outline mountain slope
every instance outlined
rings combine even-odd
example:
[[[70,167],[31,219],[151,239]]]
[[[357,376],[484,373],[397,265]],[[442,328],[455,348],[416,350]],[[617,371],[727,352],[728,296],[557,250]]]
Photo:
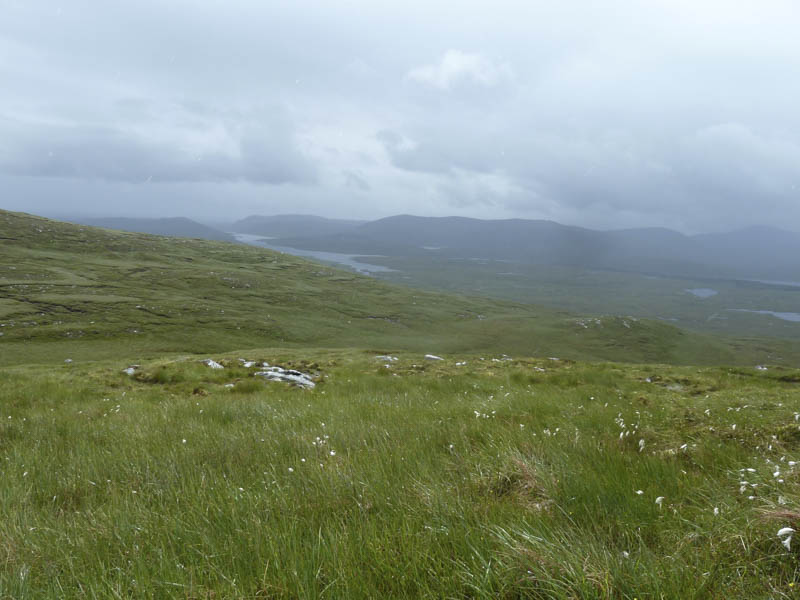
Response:
[[[22,214],[0,211],[0,364],[114,356],[159,356],[167,353],[206,352],[273,346],[366,348],[423,352],[481,352],[645,362],[702,363],[750,363],[774,356],[775,346],[754,348],[683,331],[663,323],[615,317],[587,321],[560,311],[504,302],[421,291],[390,285],[287,255],[243,245],[116,232],[73,225]],[[784,346],[781,356],[791,358],[790,348]]]
[[[224,241],[235,241],[232,235],[226,233],[183,217],[167,218],[138,218],[110,217],[108,218],[96,218],[78,219],[72,220],[76,223],[101,228],[166,236],[193,238]]]
[[[704,255],[710,263],[721,265],[736,265],[737,271],[750,277],[768,279],[787,279],[795,282],[800,281],[800,235],[772,227],[751,227],[734,232],[697,235],[692,238],[702,249]]]
[[[423,256],[426,249],[436,249],[438,255],[450,258],[476,258],[511,261],[527,264],[562,266],[635,272],[662,276],[755,279],[783,279],[797,281],[800,277],[800,234],[769,228],[753,228],[730,233],[688,236],[662,228],[633,229],[613,231],[599,231],[563,225],[550,221],[514,219],[502,220],[483,220],[458,217],[423,217],[400,215],[366,223],[350,231],[318,235],[295,235],[280,241],[281,245],[314,250],[397,256]]]
[[[351,231],[365,222],[353,220],[329,219],[311,215],[280,215],[268,216],[252,215],[235,222],[231,227],[232,231],[239,233],[245,233],[278,238],[332,235]]]

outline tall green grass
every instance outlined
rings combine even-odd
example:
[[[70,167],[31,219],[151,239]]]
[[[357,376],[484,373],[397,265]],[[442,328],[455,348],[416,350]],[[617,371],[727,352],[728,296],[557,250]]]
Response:
[[[582,364],[549,360],[491,361],[498,357],[448,356],[444,362],[427,362],[419,355],[404,354],[388,368],[370,355],[358,352],[261,350],[246,357],[316,371],[318,384],[312,392],[258,380],[232,356],[215,355],[227,368],[213,371],[193,357],[145,362],[133,377],[120,372],[128,363],[110,362],[3,368],[0,391],[0,598],[376,598],[792,598],[799,574],[796,548],[786,551],[775,534],[780,527],[795,524],[800,485],[800,443],[796,372]]]

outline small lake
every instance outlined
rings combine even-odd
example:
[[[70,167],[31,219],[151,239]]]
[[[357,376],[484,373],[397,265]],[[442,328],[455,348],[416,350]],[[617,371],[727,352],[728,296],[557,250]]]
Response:
[[[768,280],[761,280],[756,279],[752,280],[746,280],[749,281],[760,283],[767,285],[777,286],[784,287],[800,287],[800,282],[790,281]]]
[[[686,289],[685,291],[695,296],[703,299],[711,297],[717,295],[718,293],[717,291],[709,288],[695,288],[691,289]]]
[[[790,312],[780,312],[764,310],[733,309],[725,309],[730,311],[769,315],[782,320],[792,322],[800,322],[800,313]]]
[[[382,272],[391,272],[397,270],[380,265],[375,265],[359,261],[358,258],[366,258],[380,255],[353,255],[338,253],[298,249],[271,244],[268,237],[259,235],[236,233],[230,232],[237,240],[246,244],[265,248],[292,255],[346,266],[362,274],[368,274]]]

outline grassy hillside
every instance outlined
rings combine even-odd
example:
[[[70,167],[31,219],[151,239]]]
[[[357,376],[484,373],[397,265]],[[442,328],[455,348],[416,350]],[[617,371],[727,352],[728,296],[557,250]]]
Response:
[[[172,353],[216,352],[258,346],[371,348],[388,351],[409,350],[434,353],[492,351],[505,354],[688,364],[787,362],[797,357],[790,344],[732,343],[682,331],[667,324],[615,317],[589,321],[555,310],[510,303],[411,290],[262,249],[233,244],[117,232],[61,223],[18,213],[0,212],[0,364],[61,361],[116,356],[154,357]]]
[[[389,364],[365,352],[264,349],[213,357],[226,368],[212,370],[193,357],[143,362],[132,377],[122,372],[128,361],[4,367],[0,379],[0,495],[0,598],[621,598],[793,598],[800,575],[797,539],[786,549],[776,535],[779,528],[800,526],[799,371],[574,364],[563,360],[502,360],[500,356],[446,356],[442,362],[424,362],[418,354],[401,354]],[[237,360],[241,357],[314,371],[319,385],[310,391],[262,381]]]
[[[229,234],[219,230],[182,217],[170,218],[138,218],[110,217],[109,218],[77,219],[73,222],[91,226],[125,231],[178,237],[197,238],[232,242],[236,240]]]

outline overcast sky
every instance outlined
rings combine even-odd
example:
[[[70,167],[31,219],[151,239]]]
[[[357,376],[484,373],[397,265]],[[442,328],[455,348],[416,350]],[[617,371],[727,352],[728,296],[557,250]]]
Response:
[[[800,231],[800,4],[795,0],[516,0],[400,1],[339,0],[0,0],[0,207],[48,215],[183,216],[226,221],[252,214],[309,213],[333,217],[375,218],[396,214],[539,218],[602,229],[658,225],[688,232],[725,230],[758,223]]]

